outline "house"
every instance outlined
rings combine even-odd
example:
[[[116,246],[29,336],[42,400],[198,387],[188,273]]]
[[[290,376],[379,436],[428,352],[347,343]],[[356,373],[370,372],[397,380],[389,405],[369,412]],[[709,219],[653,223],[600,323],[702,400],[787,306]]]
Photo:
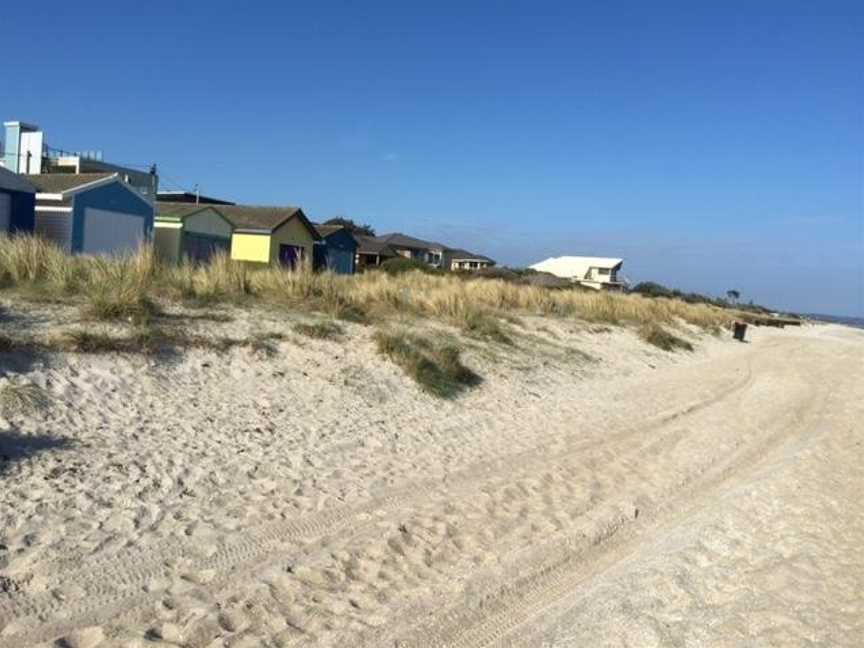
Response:
[[[36,189],[34,185],[21,176],[0,167],[0,235],[18,232],[32,232],[34,228],[35,214],[35,199]]]
[[[47,145],[44,132],[36,125],[18,121],[4,122],[5,132],[5,150],[0,157],[0,165],[14,172],[27,175],[56,174],[85,174],[98,173],[117,174],[120,179],[151,202],[156,200],[158,189],[158,178],[155,165],[151,166],[149,170],[142,170],[105,162],[100,151],[67,152]]]
[[[358,245],[355,262],[355,269],[362,269],[379,266],[385,261],[399,255],[388,244],[374,237],[359,235],[355,235]]]
[[[349,229],[340,225],[325,225],[315,224],[314,226],[321,239],[313,248],[313,267],[317,270],[328,270],[338,274],[354,274],[358,247],[358,242]]]
[[[157,194],[157,202],[185,203],[189,203],[201,205],[208,204],[231,205],[235,204],[234,202],[202,195],[198,192],[178,191],[159,191]]]
[[[492,259],[483,255],[460,249],[446,248],[444,254],[444,267],[449,270],[456,271],[475,270],[493,266],[497,263]]]
[[[312,263],[313,255],[313,244],[321,238],[316,230],[299,207],[265,207],[238,205],[214,205],[210,207],[228,219],[234,226],[231,247],[231,259],[256,263],[278,263],[294,269],[304,262]]]
[[[196,262],[207,262],[214,253],[222,252],[230,256],[231,244],[234,227],[232,222],[211,205],[180,202],[175,203],[157,202],[156,206],[157,210],[154,226],[154,247],[160,259],[170,263],[177,263],[184,259]]]
[[[34,229],[35,233],[55,243],[63,249],[73,254],[120,254],[132,252],[151,237],[154,218],[154,207],[144,196],[122,180],[118,173],[84,174],[58,173],[23,176],[36,187],[35,218]]]
[[[567,279],[584,286],[598,290],[603,289],[618,290],[623,288],[625,283],[619,280],[618,273],[623,264],[623,260],[618,258],[585,257],[573,256],[564,256],[547,259],[529,267],[541,272],[546,272],[558,277]]]
[[[442,267],[443,258],[446,247],[438,243],[423,240],[399,233],[392,233],[375,237],[378,240],[388,245],[398,255],[425,263],[436,268]]]

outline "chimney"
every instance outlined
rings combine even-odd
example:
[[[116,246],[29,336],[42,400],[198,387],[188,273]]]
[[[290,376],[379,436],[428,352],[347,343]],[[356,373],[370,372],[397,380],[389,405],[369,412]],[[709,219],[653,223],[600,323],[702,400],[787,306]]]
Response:
[[[42,166],[43,146],[44,134],[37,126],[17,121],[4,122],[6,146],[3,158],[6,168],[14,172],[25,174],[30,173],[37,174],[41,173]]]

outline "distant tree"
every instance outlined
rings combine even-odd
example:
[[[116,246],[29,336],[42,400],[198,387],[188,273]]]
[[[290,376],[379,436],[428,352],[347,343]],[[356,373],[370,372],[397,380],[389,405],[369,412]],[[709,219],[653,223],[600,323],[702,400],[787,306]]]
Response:
[[[351,233],[366,236],[375,236],[376,234],[374,228],[368,224],[357,224],[351,219],[340,216],[339,216],[328,219],[323,223],[327,225],[337,225],[342,226],[349,230]]]
[[[726,295],[729,301],[733,304],[737,302],[740,297],[740,292],[736,290],[732,289],[727,291]]]
[[[659,283],[647,281],[649,282],[641,282],[635,285],[631,290],[631,292],[638,293],[648,297],[670,297],[675,296],[675,291],[671,290]]]

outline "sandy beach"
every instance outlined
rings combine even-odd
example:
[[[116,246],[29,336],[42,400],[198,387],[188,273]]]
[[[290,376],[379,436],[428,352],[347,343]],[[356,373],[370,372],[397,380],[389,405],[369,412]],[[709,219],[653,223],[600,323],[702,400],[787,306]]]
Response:
[[[287,334],[271,354],[239,347],[223,353],[191,349],[175,356],[2,354],[3,378],[39,384],[51,397],[50,405],[37,415],[0,418],[0,647],[205,646],[860,646],[864,632],[864,332],[836,325],[751,330],[748,344],[685,330],[697,351],[670,353],[648,346],[630,330],[551,318],[523,317],[515,347],[473,341],[463,355],[484,383],[453,401],[431,397],[375,352],[369,327],[348,324],[341,340],[312,340],[290,332],[284,312],[235,310],[229,322],[195,322],[198,330],[241,336],[273,330]],[[3,329],[50,330],[66,321],[62,307],[10,312]]]

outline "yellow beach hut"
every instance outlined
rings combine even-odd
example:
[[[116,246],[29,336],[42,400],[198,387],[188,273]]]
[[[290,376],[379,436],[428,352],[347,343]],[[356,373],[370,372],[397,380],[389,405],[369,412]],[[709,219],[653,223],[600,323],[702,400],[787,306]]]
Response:
[[[231,244],[231,258],[236,260],[264,264],[279,264],[293,268],[298,267],[301,263],[312,263],[314,242],[320,240],[320,236],[299,207],[265,207],[238,205],[221,206],[213,206],[234,225],[234,229]]]

